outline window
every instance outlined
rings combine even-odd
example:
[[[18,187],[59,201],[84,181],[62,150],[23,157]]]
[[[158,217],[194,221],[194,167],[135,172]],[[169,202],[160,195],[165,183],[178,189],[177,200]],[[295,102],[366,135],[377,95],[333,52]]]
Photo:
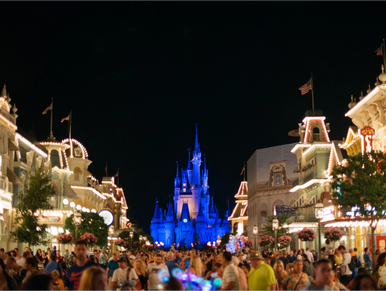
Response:
[[[74,180],[79,181],[79,173],[74,173]]]
[[[186,188],[183,188],[183,192],[185,193],[186,192]]]
[[[75,181],[79,181],[79,175],[83,173],[82,172],[80,168],[78,167],[77,166],[74,170],[74,179]]]
[[[320,131],[318,127],[314,127],[313,132],[313,141],[320,141]]]
[[[183,183],[183,186],[186,187],[186,183]]]

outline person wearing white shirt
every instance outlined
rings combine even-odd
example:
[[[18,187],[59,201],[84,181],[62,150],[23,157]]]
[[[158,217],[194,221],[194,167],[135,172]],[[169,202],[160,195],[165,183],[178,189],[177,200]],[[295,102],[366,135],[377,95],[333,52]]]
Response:
[[[115,288],[120,288],[119,283],[124,282],[122,281],[132,280],[137,281],[138,284],[139,279],[136,273],[134,268],[130,265],[129,267],[126,260],[123,256],[118,260],[119,268],[114,271],[112,279],[114,289]],[[137,290],[133,287],[129,286],[129,290]]]
[[[224,270],[222,280],[221,290],[239,290],[239,275],[237,267],[232,263],[232,256],[230,252],[224,252],[223,255],[222,259],[222,263],[224,267]]]
[[[307,247],[305,253],[307,256],[310,262],[314,262],[314,259],[312,254],[309,249],[309,247]]]
[[[341,266],[341,277],[342,283],[346,286],[350,283],[352,274],[352,272],[349,267],[349,265],[351,261],[351,254],[345,250],[347,249],[342,245],[341,244],[338,248],[338,250],[342,255],[343,258]]]

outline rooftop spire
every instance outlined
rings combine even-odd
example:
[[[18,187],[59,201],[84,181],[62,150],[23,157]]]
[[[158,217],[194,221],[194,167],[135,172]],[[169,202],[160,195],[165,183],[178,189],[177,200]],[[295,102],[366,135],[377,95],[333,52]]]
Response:
[[[188,148],[188,163],[187,170],[191,170],[191,163],[190,152],[190,148]]]
[[[201,202],[200,203],[198,217],[204,217],[203,211],[202,207],[203,209]]]
[[[169,202],[168,209],[166,216],[169,217],[173,217],[174,216],[171,202]]]
[[[177,164],[177,171],[176,178],[179,178],[179,172],[178,161],[176,162]]]
[[[7,98],[6,84],[5,83],[1,93],[1,97]]]
[[[211,198],[211,204],[210,213],[215,213],[214,205],[213,200],[213,195]]]
[[[205,175],[207,170],[206,165],[206,154],[204,154],[204,175]]]
[[[153,220],[156,219],[160,219],[160,212],[158,206],[158,198],[156,198],[156,205],[154,214],[153,219]]]
[[[197,123],[195,124],[196,128],[196,132],[195,143],[195,151],[198,151],[199,149],[198,136],[197,127]]]

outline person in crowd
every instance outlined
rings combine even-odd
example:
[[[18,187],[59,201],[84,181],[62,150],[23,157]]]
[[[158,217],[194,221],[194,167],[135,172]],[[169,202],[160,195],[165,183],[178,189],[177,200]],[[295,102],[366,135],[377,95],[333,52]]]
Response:
[[[135,270],[131,264],[127,262],[126,257],[122,257],[118,259],[119,268],[115,270],[112,279],[113,286],[115,289],[120,287],[121,282],[129,280],[134,284],[129,286],[135,286],[139,283],[139,279]]]
[[[249,290],[275,290],[276,286],[276,280],[274,272],[271,266],[263,261],[263,258],[258,251],[251,251],[249,258],[251,263],[251,267],[250,271],[248,275],[248,282]]]
[[[42,261],[44,268],[46,267],[49,262],[46,252],[42,251]]]
[[[44,274],[35,274],[37,275],[29,276],[29,278],[22,285],[20,289],[21,290],[54,290],[53,287],[53,280],[50,275]]]
[[[302,290],[309,286],[310,284],[307,274],[302,271],[303,269],[303,264],[302,260],[296,260],[294,263],[293,270],[289,272],[287,278],[283,280],[282,285],[282,290]]]
[[[307,256],[310,262],[313,263],[314,261],[314,259],[312,253],[311,254],[310,249],[311,248],[307,247],[305,253]]]
[[[184,290],[182,283],[177,279],[175,277],[171,276],[168,282],[164,283],[163,286],[163,290]]]
[[[354,248],[354,252],[357,256],[359,260],[360,259],[361,261],[362,257],[357,250],[357,248]]]
[[[148,285],[149,290],[157,290],[160,283],[158,276],[158,272],[162,269],[165,269],[169,275],[169,272],[167,266],[161,262],[163,259],[161,254],[157,254],[156,256],[155,254],[154,262],[149,264],[146,270],[146,272],[149,278],[149,287]]]
[[[264,263],[270,265],[271,259],[269,256],[270,255],[264,255],[263,257]]]
[[[174,258],[174,256],[173,252],[169,251],[167,254],[167,261],[166,259],[165,264],[168,268],[170,275],[172,271],[172,270],[178,266],[178,264]]]
[[[119,257],[119,250],[118,252],[117,250],[113,252],[112,260],[109,261],[107,266],[106,273],[107,278],[106,279],[108,286],[110,290],[113,288],[112,278],[114,271],[118,269],[119,267],[118,261]]]
[[[377,290],[376,282],[372,276],[366,273],[364,274],[358,274],[358,275],[354,280],[352,286],[350,290]]]
[[[330,240],[331,239],[327,239],[325,240],[326,248],[326,254],[332,254],[333,250],[334,250],[334,247]]]
[[[314,279],[314,266],[309,260],[308,256],[305,254],[302,255],[303,267],[303,272],[306,273],[308,277],[310,282],[312,282]]]
[[[239,260],[236,256],[232,256],[232,262],[236,267],[238,272],[239,280],[239,290],[248,290],[248,287],[247,278],[243,269],[238,266],[242,265]]]
[[[343,257],[341,253],[338,249],[337,247],[334,252],[334,255],[335,263],[340,266],[341,265],[343,261]]]
[[[26,258],[31,256],[30,252],[28,251],[24,251],[21,259],[17,260],[16,262],[19,266],[24,267],[26,259]]]
[[[100,259],[98,253],[98,252],[95,248],[93,251],[94,262],[98,264],[100,264]]]
[[[3,260],[1,258],[0,261],[0,290],[17,290],[18,288],[17,284],[13,277],[12,277],[7,273],[5,264]]]
[[[146,290],[147,288],[147,278],[148,280],[146,273],[146,267],[145,263],[141,259],[137,259],[135,262],[134,268],[140,282],[140,288],[137,288],[137,290]]]
[[[289,263],[293,263],[296,259],[296,255],[295,255],[293,250],[291,250],[289,256],[288,254],[287,258],[289,262]]]
[[[332,269],[335,271],[337,270],[338,266],[335,260],[335,255],[331,254],[329,254],[327,258],[329,261],[330,259],[330,261],[332,265]],[[340,272],[340,269],[339,270]]]
[[[276,291],[277,290],[281,290],[282,282],[286,277],[287,279],[288,274],[285,269],[284,264],[281,260],[278,260],[275,264],[273,269],[274,269],[276,279],[277,283]]]
[[[342,257],[341,272],[341,280],[343,285],[347,286],[351,280],[352,272],[349,267],[348,265],[350,264],[351,260],[351,256],[349,252],[347,252],[345,246],[341,245],[338,247],[338,251],[341,253]]]
[[[304,290],[326,290],[330,289],[328,285],[330,280],[330,272],[332,268],[331,265],[330,261],[326,259],[321,259],[315,263],[315,280]]]
[[[94,265],[84,270],[83,274],[79,283],[79,286],[77,290],[84,290],[82,291],[91,290],[107,290],[106,271],[102,268],[101,268],[94,263],[93,262]],[[87,252],[85,252],[84,255],[87,256]],[[111,290],[113,289],[108,289]]]
[[[15,258],[11,257],[8,257],[6,260],[6,266],[8,269],[13,271],[12,273],[12,277],[14,278],[16,282],[18,287],[20,287],[25,277],[26,277],[27,271],[24,267],[19,266],[16,262]]]
[[[35,258],[30,257],[26,259],[25,264],[25,268],[27,271],[26,277],[25,277],[24,281],[30,276],[32,275],[39,274],[39,273],[36,260]]]
[[[52,255],[55,255],[53,256],[57,257],[57,251],[56,246],[53,246]]]
[[[0,248],[0,259],[4,260],[3,261],[7,258],[7,254],[4,252],[4,248]]]
[[[273,269],[273,267],[279,257],[279,253],[280,255],[279,251],[274,251],[272,255],[271,256],[270,265]]]
[[[46,267],[44,271],[44,274],[49,274],[53,272],[54,270],[58,270],[60,272],[60,276],[58,277],[62,278],[63,271],[61,267],[56,261],[56,257],[53,255],[51,255],[50,259],[49,257],[49,262]]]
[[[64,285],[63,281],[60,277],[59,271],[57,270],[53,270],[51,274],[54,283],[53,284],[53,289],[56,290],[64,290]]]
[[[375,264],[378,260],[378,258],[380,254],[380,250],[378,249],[376,249],[375,254]]]
[[[193,273],[197,275],[198,276],[202,276],[203,274],[202,269],[202,265],[200,257],[196,255],[192,259],[191,257],[190,273]]]
[[[80,284],[80,280],[83,274],[88,268],[93,267],[98,265],[91,261],[87,261],[87,242],[84,240],[77,240],[75,244],[75,248],[74,252],[76,256],[76,261],[72,267],[68,268],[65,278],[65,284],[66,289],[71,290],[78,290]]]
[[[246,276],[247,281],[248,280],[248,276],[251,268],[250,264],[246,263],[243,263],[242,265],[242,269],[244,272]]]
[[[284,270],[289,271],[289,263],[290,263],[288,259],[287,258],[287,253],[284,249],[283,251],[281,251],[279,256],[277,260],[279,260],[283,262],[284,266]]]
[[[369,248],[365,247],[367,248],[364,248],[364,251],[363,258],[366,265],[366,267],[371,268],[372,266],[372,259],[369,252]]]
[[[340,280],[336,278],[336,272],[333,270],[331,270],[330,273],[329,281],[328,285],[332,291],[345,291],[349,289],[338,281]]]
[[[386,290],[386,283],[385,276],[382,276],[382,274],[386,274],[386,264],[385,266],[386,258],[386,252],[384,252],[379,255],[377,265],[379,266],[378,270],[376,269],[375,268],[374,273],[376,272],[376,278],[377,285],[379,289]]]
[[[106,250],[102,249],[100,255],[100,263],[103,268],[106,268],[107,263],[106,262],[107,257],[105,253],[105,251]]]
[[[132,255],[130,255],[129,258],[129,262],[133,267],[137,258],[135,257],[137,256]]]
[[[221,278],[222,276],[223,270],[221,270],[222,268],[222,264],[217,262],[212,265],[212,270],[209,270],[206,274],[204,278],[207,280],[210,280],[215,273],[217,273],[217,278]]]
[[[224,270],[222,280],[221,290],[239,290],[239,277],[237,268],[232,262],[232,257],[231,253],[227,251],[223,253],[222,265],[224,266]]]
[[[18,252],[18,248],[15,248],[14,250],[15,254],[15,258],[16,256],[15,260],[18,260],[22,258],[22,257]]]

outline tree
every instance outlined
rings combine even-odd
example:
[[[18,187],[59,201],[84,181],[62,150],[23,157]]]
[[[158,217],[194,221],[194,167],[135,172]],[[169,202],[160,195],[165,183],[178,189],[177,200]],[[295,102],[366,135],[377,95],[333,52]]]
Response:
[[[272,221],[276,218],[279,222],[279,226],[277,230],[277,237],[279,237],[283,235],[287,235],[287,234],[289,230],[288,228],[284,228],[282,227],[286,222],[288,220],[289,216],[288,214],[278,214],[280,215],[273,216],[269,216],[265,225],[264,229],[265,233],[272,236],[273,237],[275,237],[275,232],[272,227]]]
[[[130,234],[131,230],[127,229],[128,230],[123,230],[119,235],[120,238],[125,240],[131,243],[132,241],[133,245],[132,248],[135,249],[141,249],[141,245],[139,243],[139,237],[140,235],[144,236],[149,240],[150,244],[154,244],[154,241],[152,237],[144,232],[140,227],[135,233],[133,230],[133,237],[131,241]],[[140,243],[143,244],[143,242]]]
[[[78,227],[77,237],[80,238],[80,236],[87,232],[94,234],[98,240],[96,245],[100,247],[104,247],[107,243],[108,229],[107,225],[104,223],[104,219],[96,213],[91,213],[81,212],[81,223]],[[75,238],[75,226],[73,223],[73,214],[65,220],[64,230],[68,230]]]
[[[34,214],[41,209],[52,209],[49,200],[52,194],[51,176],[46,174],[41,167],[34,172],[30,172],[29,183],[23,193],[15,194],[19,202],[15,209],[16,209],[16,216],[15,221],[18,225],[14,231],[10,232],[11,239],[20,243],[28,243],[29,246],[33,246],[41,244],[46,244],[49,242],[47,228],[47,224],[39,224],[38,219]]]
[[[349,156],[345,162],[338,166],[334,167],[332,174],[332,187],[334,190],[333,196],[336,200],[335,203],[342,206],[342,213],[345,213],[344,210],[351,210],[356,218],[359,215],[361,220],[366,220],[370,222],[372,242],[372,254],[373,262],[375,262],[375,255],[376,245],[375,232],[379,219],[383,219],[386,211],[386,157],[384,153],[372,151],[371,152]]]

